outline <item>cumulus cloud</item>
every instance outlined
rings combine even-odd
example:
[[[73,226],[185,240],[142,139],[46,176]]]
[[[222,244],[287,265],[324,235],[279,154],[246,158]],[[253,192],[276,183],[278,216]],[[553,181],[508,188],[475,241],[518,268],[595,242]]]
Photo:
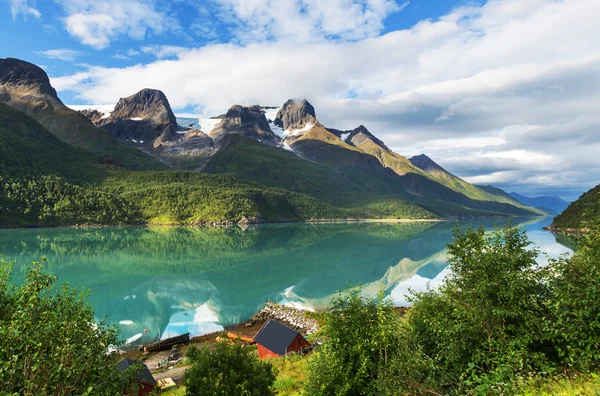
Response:
[[[72,91],[83,101],[90,103],[112,103],[145,87],[162,89],[176,109],[192,107],[204,115],[220,114],[234,103],[276,105],[291,97],[304,96],[316,106],[318,118],[327,125],[342,129],[364,124],[398,153],[409,155],[424,152],[452,172],[478,183],[495,183],[501,187],[531,194],[559,192],[569,199],[598,183],[600,136],[600,52],[595,39],[600,33],[600,3],[595,0],[490,0],[485,5],[461,7],[436,20],[425,20],[408,29],[372,37],[369,29],[349,36],[344,40],[309,40],[281,30],[274,21],[269,29],[277,40],[221,44],[172,51],[169,58],[125,68],[88,67],[75,74],[51,79],[59,91]],[[239,3],[229,0],[228,4],[250,20],[263,0]],[[321,24],[318,29],[341,36],[354,28],[339,24]],[[377,5],[380,13],[389,6],[386,1],[361,3]],[[287,39],[288,34],[299,39],[293,44]]]
[[[54,49],[43,51],[36,51],[35,53],[40,56],[51,59],[57,59],[65,61],[72,61],[76,58],[82,54],[78,51],[72,50],[70,49],[62,48],[60,49]]]
[[[151,33],[160,34],[168,30],[176,30],[180,28],[177,21],[158,9],[155,1],[151,0],[105,0],[101,1],[93,0],[54,0],[62,6],[66,14],[63,20],[68,33],[78,39],[83,43],[97,49],[102,49],[108,47],[111,41],[122,36],[137,40],[141,40]]]
[[[8,0],[10,7],[13,20],[16,20],[19,15],[23,15],[25,20],[29,15],[33,16],[38,19],[41,19],[41,14],[38,9],[34,7],[29,5],[29,0]]]
[[[404,3],[400,6],[393,0],[251,0],[212,0],[219,8],[219,16],[223,21],[228,22],[236,39],[243,43],[265,40],[283,40],[297,42],[309,42],[319,40],[357,40],[378,35],[383,28],[383,22],[387,16],[406,7],[409,3]],[[201,9],[206,13],[207,6],[203,5]]]

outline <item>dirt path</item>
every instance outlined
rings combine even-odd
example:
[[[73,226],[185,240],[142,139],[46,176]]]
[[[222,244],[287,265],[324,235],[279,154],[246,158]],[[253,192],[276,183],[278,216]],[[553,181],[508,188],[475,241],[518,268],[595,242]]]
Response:
[[[191,367],[191,366],[187,365],[189,366],[177,366],[171,369],[164,372],[157,373],[153,373],[153,376],[157,381],[161,379],[170,378],[177,382],[178,379],[183,378],[185,371]]]

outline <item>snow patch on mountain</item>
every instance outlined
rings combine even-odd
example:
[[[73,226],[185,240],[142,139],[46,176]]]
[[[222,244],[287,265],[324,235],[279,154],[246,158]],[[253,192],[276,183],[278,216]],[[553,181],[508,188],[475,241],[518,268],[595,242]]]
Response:
[[[297,136],[304,132],[306,132],[312,129],[315,125],[313,123],[309,123],[300,129],[296,129],[289,131],[284,131],[286,132],[288,136]]]
[[[342,141],[346,142],[351,133],[349,132],[350,133],[345,133],[341,134],[340,138],[341,138]]]
[[[184,128],[196,129],[208,134],[221,122],[221,119],[216,119],[196,117],[187,113],[185,116],[176,115],[178,125]],[[177,132],[181,134],[185,134],[187,130]]]

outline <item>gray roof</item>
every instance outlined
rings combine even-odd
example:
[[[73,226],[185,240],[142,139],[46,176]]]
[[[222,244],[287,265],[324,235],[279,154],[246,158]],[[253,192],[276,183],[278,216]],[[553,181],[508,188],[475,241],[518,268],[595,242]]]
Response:
[[[293,341],[300,333],[284,325],[274,321],[269,320],[262,328],[254,338],[255,342],[265,347],[271,351],[279,355],[284,355],[287,349]]]
[[[126,358],[124,358],[116,364],[117,369],[121,371],[125,371],[127,369],[131,366],[136,365],[141,366],[139,370],[135,373],[135,377],[137,380],[152,384],[152,385],[156,385],[156,382],[154,378],[146,365]]]

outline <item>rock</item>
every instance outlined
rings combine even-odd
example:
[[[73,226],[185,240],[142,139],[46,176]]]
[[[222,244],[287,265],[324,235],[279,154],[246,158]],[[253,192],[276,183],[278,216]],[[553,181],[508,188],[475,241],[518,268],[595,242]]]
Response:
[[[14,58],[7,58],[5,59],[0,59],[0,97],[2,102],[8,102],[12,96],[18,96],[23,100],[38,100],[42,97],[48,101],[63,105],[58,97],[55,89],[51,86],[49,78],[44,70],[34,64]]]
[[[114,136],[122,140],[129,140],[141,143],[151,144],[155,147],[159,146],[161,143],[178,139],[176,118],[164,93],[154,89],[143,89],[134,95],[120,99],[110,116],[99,120],[95,124],[107,130]]]
[[[277,144],[281,139],[276,135],[272,131],[261,107],[257,105],[249,107],[234,105],[228,111],[222,118],[222,121],[210,132],[210,136],[216,140],[221,137],[228,134],[240,134],[268,144]]]
[[[266,321],[270,319],[277,321],[305,335],[317,332],[319,328],[317,321],[306,316],[306,312],[298,309],[279,305],[273,303],[269,303],[260,311],[252,317],[246,325],[249,327]]]
[[[103,155],[99,160],[100,163],[106,165],[111,165],[115,166],[124,167],[124,165],[118,161],[118,160],[113,157],[109,155]]]
[[[78,111],[78,112],[83,115],[95,124],[96,124],[100,123],[103,118],[105,114],[97,110],[91,109],[87,109]]]
[[[315,124],[317,123],[314,107],[309,102],[304,99],[289,99],[278,112],[273,124],[286,130],[301,129],[310,123]]]

